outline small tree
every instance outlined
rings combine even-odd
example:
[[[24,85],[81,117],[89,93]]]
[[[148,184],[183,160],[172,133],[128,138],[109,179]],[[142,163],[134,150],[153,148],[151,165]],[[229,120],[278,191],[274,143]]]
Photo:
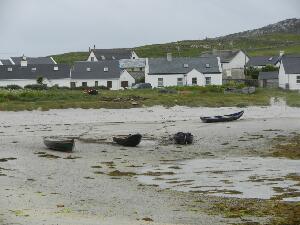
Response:
[[[43,76],[39,76],[40,77],[37,77],[36,81],[38,82],[36,83],[42,85],[44,80]]]
[[[277,71],[280,69],[278,68],[273,65],[266,65],[266,66],[262,68],[262,72],[268,72]]]

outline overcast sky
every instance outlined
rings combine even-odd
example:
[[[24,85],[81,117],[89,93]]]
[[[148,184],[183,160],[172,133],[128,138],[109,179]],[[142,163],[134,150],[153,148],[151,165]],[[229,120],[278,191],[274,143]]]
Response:
[[[1,29],[0,40],[0,57],[5,58],[18,55],[39,56],[55,54],[72,51],[87,51],[88,47],[95,44],[97,48],[133,47],[153,43],[163,43],[180,40],[193,39],[201,39],[207,37],[214,37],[246,30],[256,28],[288,18],[300,18],[300,0],[294,0],[0,0],[0,25]]]

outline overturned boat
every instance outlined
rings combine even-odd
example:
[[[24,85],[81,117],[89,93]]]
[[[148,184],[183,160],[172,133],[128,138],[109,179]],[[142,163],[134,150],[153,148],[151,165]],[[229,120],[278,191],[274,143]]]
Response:
[[[193,135],[191,133],[187,133],[179,132],[174,135],[174,140],[176,144],[183,145],[192,144],[193,142]]]
[[[69,152],[73,151],[75,140],[74,142],[74,138],[68,137],[44,137],[43,140],[46,147],[52,150],[64,152]]]
[[[128,134],[130,135],[125,135],[113,137],[113,141],[118,144],[123,146],[130,147],[135,147],[141,142],[142,136],[141,134],[133,134],[135,135]]]
[[[239,112],[227,115],[220,116],[206,117],[200,117],[201,120],[205,123],[210,123],[223,122],[227,122],[237,120],[241,118],[243,116],[244,112],[245,111],[241,111]]]

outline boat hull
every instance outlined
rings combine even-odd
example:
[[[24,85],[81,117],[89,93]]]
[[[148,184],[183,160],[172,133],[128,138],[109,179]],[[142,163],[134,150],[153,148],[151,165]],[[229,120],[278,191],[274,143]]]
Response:
[[[74,139],[64,140],[59,140],[44,138],[44,143],[47,148],[52,150],[64,152],[72,152],[74,147]]]
[[[118,144],[123,146],[130,147],[135,147],[141,142],[142,136],[143,135],[137,134],[134,135],[122,136],[117,137],[113,137],[113,141]]]
[[[176,133],[174,136],[174,139],[175,143],[181,145],[185,145],[192,144],[193,142],[193,135],[191,133],[187,133],[179,132],[180,133]]]
[[[222,116],[206,117],[200,117],[201,120],[205,123],[212,123],[223,122],[227,122],[234,121],[239,119],[243,116],[244,112],[245,111],[243,111],[236,113]]]

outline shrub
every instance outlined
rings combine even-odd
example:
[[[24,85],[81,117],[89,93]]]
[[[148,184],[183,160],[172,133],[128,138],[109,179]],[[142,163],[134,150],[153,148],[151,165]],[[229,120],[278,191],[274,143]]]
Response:
[[[4,88],[6,89],[17,90],[23,89],[21,86],[17,85],[8,85]]]
[[[30,84],[32,85],[27,85],[24,87],[25,89],[38,90],[46,90],[47,89],[47,85],[35,84]]]

